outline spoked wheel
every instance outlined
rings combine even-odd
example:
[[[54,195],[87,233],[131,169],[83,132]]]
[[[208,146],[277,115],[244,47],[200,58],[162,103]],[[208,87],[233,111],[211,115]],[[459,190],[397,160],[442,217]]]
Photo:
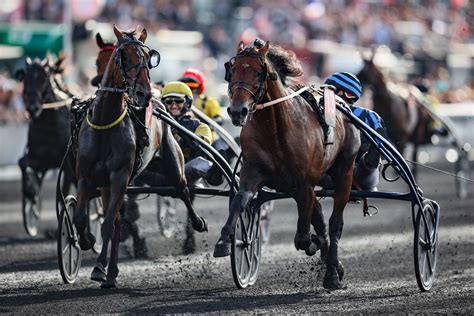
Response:
[[[74,283],[80,268],[82,253],[78,241],[79,238],[75,227],[72,220],[73,215],[77,205],[76,197],[70,195],[65,198],[65,207],[62,208],[60,214],[60,219],[58,227],[58,236],[57,249],[60,272],[64,283]]]
[[[466,198],[468,193],[468,182],[465,178],[469,178],[470,172],[470,168],[468,156],[466,151],[462,150],[459,158],[456,162],[456,175],[458,176],[455,180],[456,192],[458,197],[462,199]]]
[[[262,239],[260,227],[260,208],[257,212],[251,207],[247,207],[239,216],[234,229],[234,233],[232,237],[232,243],[231,262],[233,278],[235,283],[238,288],[242,289],[254,284],[257,280],[261,255],[261,247]]]
[[[44,173],[40,173],[36,174],[32,169],[28,168],[26,170],[26,175],[23,176],[27,178],[23,182],[22,210],[24,227],[27,233],[31,236],[36,236],[38,233],[38,229],[40,218],[42,202],[41,189],[42,182]]]
[[[176,206],[176,202],[172,197],[157,196],[157,218],[161,233],[164,237],[169,238],[173,236],[177,227],[178,218],[177,213]]]
[[[428,200],[423,200],[422,209],[418,210],[416,217],[414,243],[414,254],[415,272],[418,285],[422,292],[429,291],[434,281],[436,271],[438,238],[437,229],[438,215],[439,209],[434,207],[432,202]]]
[[[88,210],[89,214],[89,231],[94,235],[96,240],[92,250],[97,254],[101,252],[102,248],[103,241],[101,233],[101,229],[104,218],[104,212],[102,204],[102,201],[100,197],[93,199],[89,202],[89,206]]]

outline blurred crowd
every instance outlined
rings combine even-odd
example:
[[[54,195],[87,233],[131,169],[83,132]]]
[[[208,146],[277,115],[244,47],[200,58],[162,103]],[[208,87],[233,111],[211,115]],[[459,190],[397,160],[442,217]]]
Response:
[[[8,73],[0,73],[0,124],[11,122],[18,123],[26,121],[27,117],[22,98],[22,88],[20,84],[10,77]]]
[[[452,91],[449,78],[450,75],[446,60],[449,49],[453,43],[474,43],[474,25],[473,12],[468,0],[382,0],[378,1],[358,0],[233,0],[103,0],[104,4],[97,21],[115,23],[124,28],[131,27],[138,24],[145,25],[151,32],[163,29],[182,30],[198,30],[204,34],[204,45],[207,55],[215,58],[219,61],[227,59],[234,52],[237,41],[251,42],[256,36],[293,49],[303,51],[311,40],[326,40],[362,47],[385,45],[400,55],[410,54],[420,64],[421,72],[418,76],[423,77],[441,102],[456,102],[473,98],[473,82],[468,83],[461,94]],[[23,2],[22,9],[0,19],[10,21],[22,19],[58,22],[62,20],[63,0],[29,0]],[[16,109],[16,105],[5,105],[5,88],[0,88],[0,115],[5,112],[4,107]],[[2,82],[10,82],[10,79],[0,78]],[[15,96],[9,102],[17,103]],[[10,86],[1,82],[1,86]]]

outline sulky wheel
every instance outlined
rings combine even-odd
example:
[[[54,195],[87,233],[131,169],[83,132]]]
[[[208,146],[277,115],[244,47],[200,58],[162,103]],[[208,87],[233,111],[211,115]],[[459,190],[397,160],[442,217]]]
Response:
[[[260,264],[262,240],[260,226],[260,212],[251,207],[247,207],[239,216],[237,220],[232,238],[232,243],[231,262],[233,278],[235,283],[238,288],[242,289],[254,284],[258,278],[259,264]]]
[[[429,291],[433,283],[435,277],[437,258],[438,235],[437,234],[438,226],[437,228],[439,207],[433,202],[425,199],[422,204],[422,209],[418,210],[416,217],[414,240],[414,254],[415,272],[418,285],[422,292]]]
[[[27,168],[25,172],[23,184],[22,207],[23,222],[26,232],[31,236],[36,236],[38,233],[38,228],[39,224],[42,205],[41,186],[43,178],[43,173],[36,174],[31,168]]]
[[[102,249],[103,239],[102,241],[101,229],[104,218],[104,212],[102,204],[102,201],[100,197],[90,200],[89,205],[88,211],[89,217],[89,231],[94,235],[96,240],[92,249],[96,254],[100,253]]]
[[[459,198],[463,199],[467,197],[468,189],[468,182],[465,178],[469,178],[470,172],[469,158],[466,151],[461,150],[459,158],[456,162],[456,172],[457,178],[455,179],[456,193]]]
[[[58,237],[57,248],[59,267],[62,278],[65,283],[74,283],[78,274],[81,262],[81,250],[78,241],[79,238],[75,227],[73,224],[72,217],[77,205],[76,197],[70,195],[65,198],[65,207],[62,208],[60,214],[60,218],[58,226]]]
[[[176,202],[174,198],[163,196],[157,196],[157,218],[161,233],[164,237],[169,238],[173,236],[177,227],[178,223],[178,219],[176,207]]]

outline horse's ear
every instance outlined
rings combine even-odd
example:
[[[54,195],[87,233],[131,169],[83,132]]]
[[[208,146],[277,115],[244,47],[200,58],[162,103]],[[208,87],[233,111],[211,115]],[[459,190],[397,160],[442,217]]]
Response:
[[[101,48],[105,46],[105,44],[99,32],[98,34],[97,32],[96,37],[96,42],[99,48]]]
[[[63,63],[65,59],[65,54],[62,50],[59,55],[58,59],[55,64],[54,71],[56,73],[62,73],[64,70],[64,65]]]
[[[122,33],[114,23],[114,33],[117,38],[119,42],[123,40],[123,35]]]
[[[239,41],[241,42],[238,44],[237,50],[237,54],[238,54],[243,51],[244,47],[244,45],[243,41]]]
[[[33,62],[31,58],[30,57],[26,57],[26,61],[25,59],[27,65],[31,65]]]
[[[41,64],[42,67],[48,66],[49,64],[49,53],[47,53],[46,57],[42,60],[40,64]]]
[[[140,37],[139,35],[139,39],[142,43],[146,43],[145,42],[147,38],[147,33],[146,29],[143,29],[141,32]]]
[[[269,48],[270,43],[268,42],[270,41],[266,41],[265,45],[263,46],[261,50],[260,50],[263,55],[265,55],[267,52]]]

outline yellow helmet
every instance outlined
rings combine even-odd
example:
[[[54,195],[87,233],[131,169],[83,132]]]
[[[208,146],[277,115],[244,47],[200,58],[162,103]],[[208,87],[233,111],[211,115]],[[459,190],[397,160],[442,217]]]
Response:
[[[171,96],[180,97],[186,97],[190,99],[192,102],[193,98],[193,95],[191,89],[185,83],[177,81],[173,81],[165,85],[162,90],[162,98],[166,98]]]

